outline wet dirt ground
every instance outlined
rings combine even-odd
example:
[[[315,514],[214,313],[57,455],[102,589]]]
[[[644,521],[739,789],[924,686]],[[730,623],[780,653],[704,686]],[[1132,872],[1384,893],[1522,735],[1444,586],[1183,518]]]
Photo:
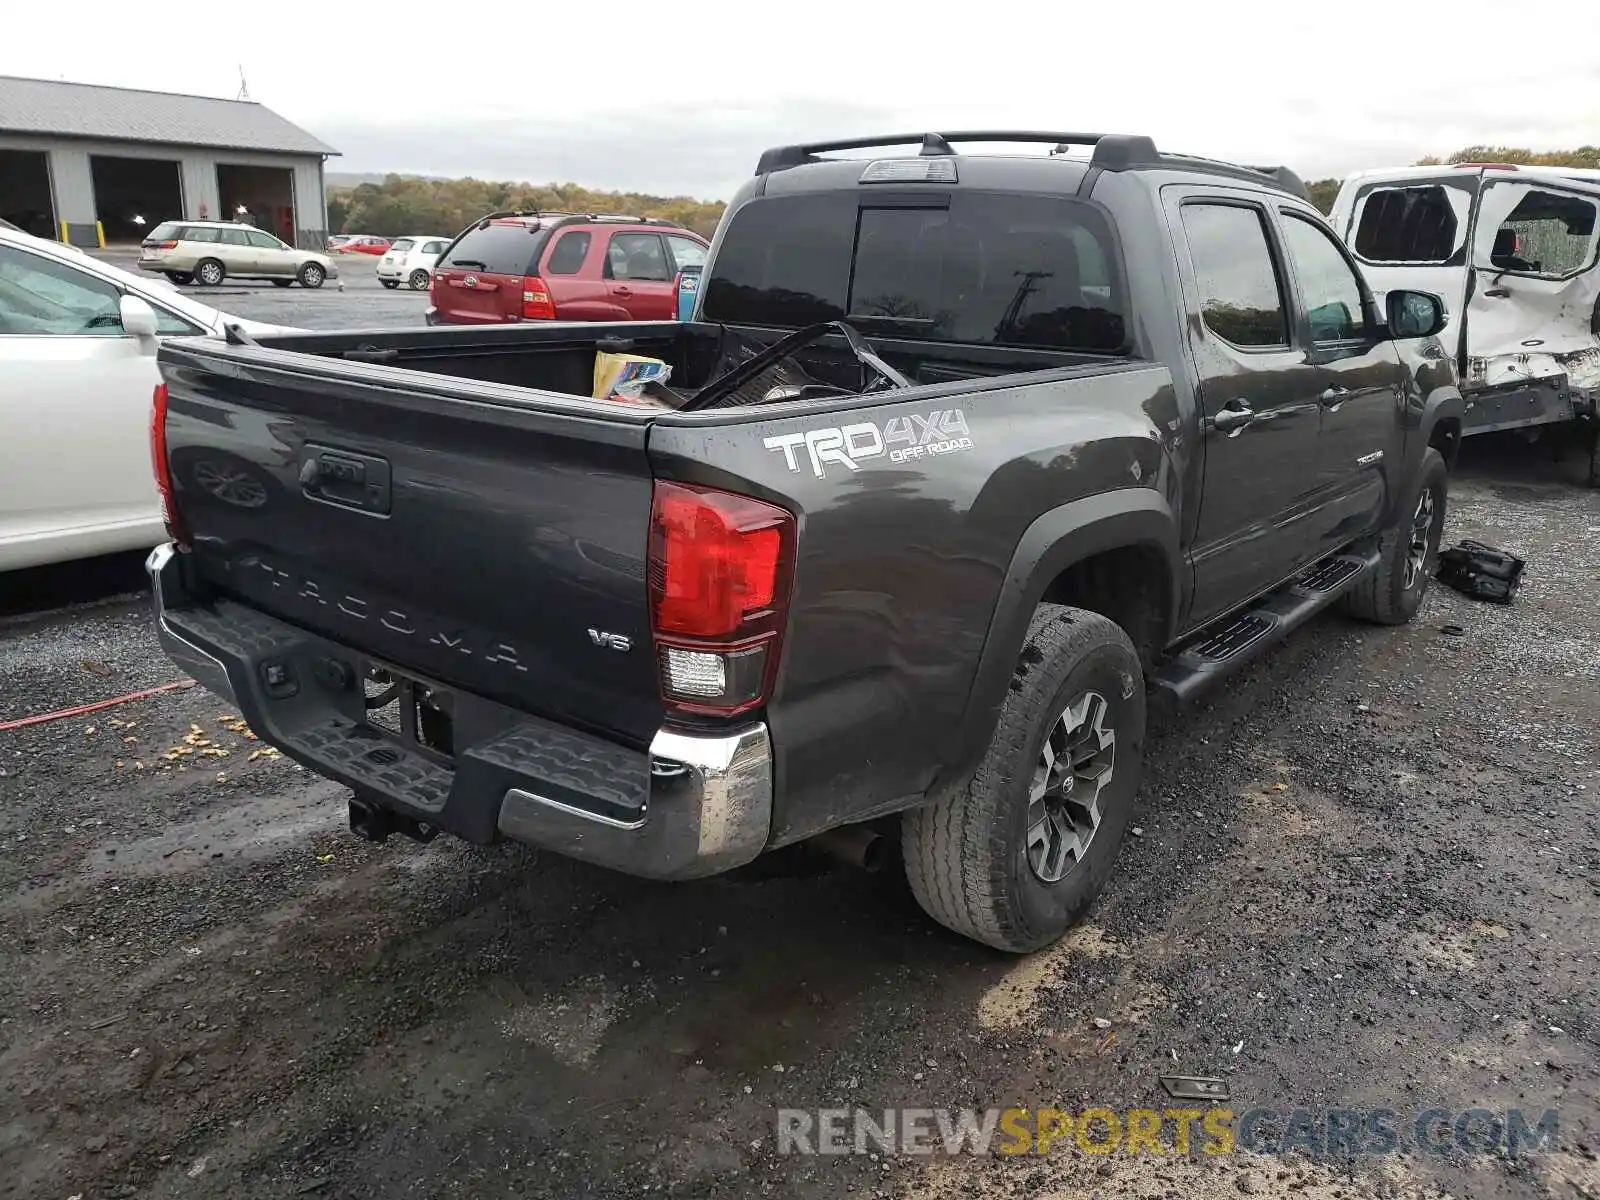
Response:
[[[1083,926],[1053,951],[1015,961],[965,943],[922,918],[902,886],[796,853],[696,885],[650,885],[512,847],[361,843],[346,831],[340,790],[269,754],[207,693],[183,690],[72,719],[0,733],[0,1197],[786,1197],[1508,1196],[1600,1196],[1600,732],[1600,494],[1514,445],[1499,459],[1477,458],[1454,484],[1447,541],[1470,536],[1526,554],[1530,567],[1514,607],[1485,606],[1436,587],[1414,625],[1392,631],[1321,618],[1200,708],[1156,725],[1136,825],[1112,883]],[[1220,1076],[1233,1109],[1393,1109],[1403,1138],[1426,1109],[1558,1112],[1555,1148],[1516,1157],[1459,1150],[1357,1156],[1306,1143],[1292,1155],[1086,1155],[1069,1140],[1047,1156],[790,1156],[777,1153],[777,1109],[1032,1106],[1170,1107],[1158,1074]],[[0,624],[0,721],[172,681],[141,601],[118,597],[37,613],[13,591]],[[43,604],[73,599],[72,586],[31,575]]]

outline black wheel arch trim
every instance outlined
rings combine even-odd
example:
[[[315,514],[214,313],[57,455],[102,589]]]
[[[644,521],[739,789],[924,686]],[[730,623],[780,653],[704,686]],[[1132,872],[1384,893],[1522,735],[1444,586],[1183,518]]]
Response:
[[[1076,500],[1043,513],[1024,530],[1002,583],[958,732],[959,753],[944,765],[929,792],[931,797],[964,780],[976,768],[992,735],[1034,611],[1052,582],[1071,566],[1107,551],[1143,546],[1158,553],[1164,566],[1168,590],[1166,611],[1159,634],[1163,645],[1172,638],[1182,598],[1178,522],[1164,494],[1152,488],[1125,488]]]
[[[1405,442],[1405,457],[1400,477],[1402,486],[1390,488],[1390,508],[1383,523],[1385,528],[1395,519],[1411,490],[1410,484],[1420,473],[1424,456],[1431,445],[1435,431],[1443,420],[1455,420],[1464,433],[1466,404],[1458,388],[1451,384],[1436,386],[1423,397],[1414,432]],[[1447,468],[1454,465],[1447,457]],[[1457,434],[1457,449],[1462,433]]]

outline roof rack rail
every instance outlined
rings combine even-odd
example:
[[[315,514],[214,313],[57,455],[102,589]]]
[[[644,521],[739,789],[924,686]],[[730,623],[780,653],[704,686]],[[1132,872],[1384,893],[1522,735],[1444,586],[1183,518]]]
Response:
[[[513,217],[530,217],[542,215],[535,211],[527,210],[503,210],[485,214],[475,219],[472,224],[476,225],[492,220]]]
[[[580,212],[561,210],[502,210],[485,214],[475,219],[470,227],[484,225],[493,220],[512,218],[527,218],[565,220],[583,220],[600,223],[627,223],[676,227],[676,223],[668,219],[653,217],[644,217],[627,214]]]
[[[767,150],[761,155],[755,173],[759,175],[820,161],[818,155],[838,151],[919,144],[921,157],[955,154],[951,142],[1004,142],[1040,144],[1093,146],[1113,135],[1010,130],[996,131],[925,132],[884,135],[782,146]]]
[[[1162,161],[1167,164],[1243,179],[1259,183],[1264,179],[1282,190],[1303,200],[1310,200],[1309,192],[1301,178],[1291,169],[1281,166],[1244,165],[1189,155],[1162,155]]]
[[[582,214],[590,221],[601,222],[630,223],[652,225],[656,224],[669,226],[675,223],[664,218],[636,216],[625,214],[597,213]]]
[[[990,142],[1052,145],[1051,155],[1064,154],[1074,147],[1091,147],[1090,166],[1112,171],[1141,167],[1170,166],[1268,183],[1305,200],[1310,198],[1303,182],[1295,173],[1284,167],[1250,167],[1193,156],[1160,153],[1151,137],[1140,135],[1003,130],[897,134],[780,146],[762,153],[754,173],[760,175],[829,160],[818,156],[837,151],[885,147],[919,145],[918,156],[954,155],[953,142]]]

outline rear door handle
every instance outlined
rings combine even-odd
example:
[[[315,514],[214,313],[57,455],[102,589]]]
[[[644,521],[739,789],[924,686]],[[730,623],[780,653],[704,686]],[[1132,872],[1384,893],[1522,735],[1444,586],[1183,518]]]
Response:
[[[1351,390],[1338,386],[1331,386],[1322,392],[1319,397],[1320,404],[1331,411],[1336,411],[1351,394]]]
[[[630,287],[623,286],[617,286],[612,289],[614,295],[622,297],[630,297],[633,293]]]
[[[1216,413],[1211,419],[1212,427],[1232,437],[1236,436],[1254,421],[1258,416],[1247,401],[1242,399],[1236,399],[1231,401]]]

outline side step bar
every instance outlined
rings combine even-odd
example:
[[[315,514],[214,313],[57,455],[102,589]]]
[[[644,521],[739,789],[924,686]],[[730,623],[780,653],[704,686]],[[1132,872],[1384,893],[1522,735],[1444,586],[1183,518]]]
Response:
[[[1171,660],[1156,670],[1151,681],[1154,692],[1173,701],[1184,703],[1241,668],[1338,599],[1363,576],[1376,569],[1380,556],[1377,548],[1353,549],[1319,561],[1285,584],[1257,600],[1253,606],[1208,629],[1183,646]]]

